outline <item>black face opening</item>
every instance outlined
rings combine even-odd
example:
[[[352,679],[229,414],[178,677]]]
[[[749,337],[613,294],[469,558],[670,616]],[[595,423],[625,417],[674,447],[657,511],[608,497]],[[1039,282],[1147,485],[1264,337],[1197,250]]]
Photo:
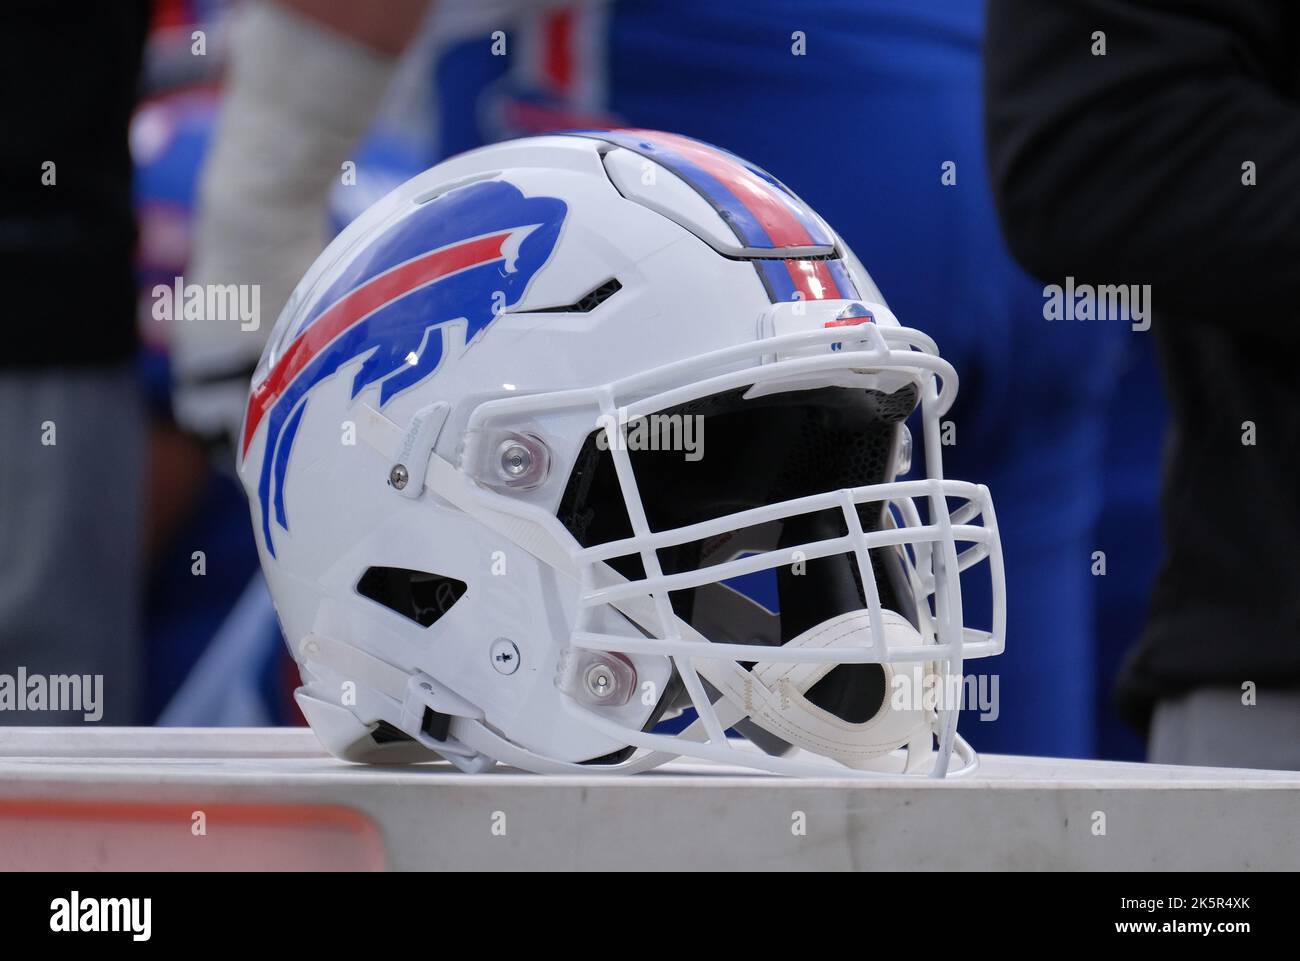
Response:
[[[918,401],[917,387],[909,384],[894,392],[834,387],[776,393],[745,399],[746,388],[721,393],[660,412],[656,417],[697,417],[698,456],[693,459],[682,450],[640,448],[629,442],[629,455],[649,525],[655,531],[677,528],[756,507],[816,494],[888,481],[897,432]],[[717,641],[717,629],[737,620],[727,586],[758,601],[774,615],[766,635],[735,637],[740,643],[782,644],[831,617],[867,607],[866,594],[853,555],[841,554],[766,571],[766,585],[725,584],[671,592],[674,613]],[[584,547],[633,536],[611,454],[592,432],[579,452],[558,512],[559,519]],[[754,551],[787,548],[845,534],[845,517],[839,508],[802,514],[772,524],[658,551],[664,574],[695,570]],[[875,715],[886,697],[884,672],[877,664],[835,666],[805,694],[813,704],[851,723],[863,723]],[[916,622],[916,614],[896,550],[881,548],[869,552],[882,606]],[[886,525],[885,504],[878,502],[857,505],[859,523],[868,534]],[[611,560],[611,567],[632,581],[645,576],[639,556]]]

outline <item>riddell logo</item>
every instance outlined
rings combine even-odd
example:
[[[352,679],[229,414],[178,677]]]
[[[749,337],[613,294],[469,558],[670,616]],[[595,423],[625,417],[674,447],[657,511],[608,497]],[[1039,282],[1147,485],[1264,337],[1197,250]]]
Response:
[[[59,898],[51,901],[50,931],[61,933],[131,933],[134,941],[148,941],[151,935],[151,898],[81,898],[78,891],[73,890],[69,899]]]

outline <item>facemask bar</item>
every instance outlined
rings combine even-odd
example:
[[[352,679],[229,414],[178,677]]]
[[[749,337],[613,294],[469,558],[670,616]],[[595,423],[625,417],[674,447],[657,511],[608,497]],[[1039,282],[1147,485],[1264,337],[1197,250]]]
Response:
[[[939,421],[956,396],[956,374],[925,334],[909,329],[867,325],[805,331],[761,339],[670,364],[598,387],[507,397],[484,402],[470,414],[465,436],[514,419],[586,406],[602,415],[592,421],[605,431],[633,537],[583,549],[546,510],[476,487],[471,496],[497,515],[513,515],[547,529],[567,555],[568,568],[580,582],[579,617],[571,641],[573,647],[606,652],[658,654],[671,657],[700,720],[678,735],[657,735],[627,728],[565,697],[564,706],[607,734],[653,752],[607,770],[638,770],[684,754],[781,772],[879,776],[879,772],[849,769],[821,757],[814,764],[732,748],[724,731],[741,718],[726,699],[712,703],[694,661],[755,661],[770,664],[939,662],[945,676],[961,676],[963,659],[1001,653],[1005,629],[1004,581],[996,521],[986,487],[942,478]],[[885,483],[829,492],[740,512],[690,526],[658,532],[650,531],[624,437],[609,436],[611,423],[622,433],[634,419],[726,390],[843,370],[863,373],[890,370],[908,372],[920,383],[927,479]],[[853,552],[873,625],[882,625],[882,606],[868,551],[879,548],[898,551],[919,602],[923,644],[887,649],[883,632],[874,631],[868,647],[792,648],[710,642],[674,615],[668,593],[788,564],[793,549],[808,559]],[[802,513],[839,507],[848,532],[843,536],[665,576],[657,550]],[[963,625],[959,573],[987,559],[994,602],[992,631],[974,630]],[[974,768],[974,754],[955,733],[957,709],[940,709],[933,732],[940,741],[931,774],[942,777],[955,750],[963,772]],[[592,630],[595,610],[611,604],[652,637],[629,637]],[[886,506],[890,524],[884,531],[863,532],[855,506],[877,502]],[[632,555],[640,557],[645,577],[629,583],[607,565],[612,558]],[[913,498],[926,499],[930,523],[922,523]],[[949,497],[962,502],[949,510]],[[958,553],[958,541],[971,545]]]
[[[580,552],[584,571],[592,568],[591,587],[580,598],[584,610],[611,604],[617,607],[636,597],[699,587],[744,575],[789,565],[794,551],[800,560],[813,560],[853,552],[873,619],[880,621],[880,597],[867,550],[912,545],[922,549],[917,563],[904,555],[909,578],[919,597],[935,597],[937,617],[925,614],[921,634],[942,637],[943,631],[925,621],[943,621],[947,612],[960,605],[960,594],[936,589],[937,576],[921,573],[930,567],[935,543],[949,568],[959,573],[992,556],[997,528],[968,521],[993,512],[987,488],[962,481],[919,480],[886,483],[818,494],[730,514],[696,524],[600,544]],[[671,575],[654,574],[635,580],[603,581],[595,571],[606,570],[608,560],[635,555],[648,562],[655,552],[772,521],[833,508],[840,508],[848,532],[841,536],[760,553]],[[781,663],[865,663],[913,661],[941,656],[981,657],[1001,653],[997,632],[964,628],[950,645],[940,641],[882,652],[866,648],[861,656],[832,657],[828,651],[787,652]],[[866,534],[860,526],[855,506],[884,502],[906,518],[904,525]],[[741,660],[774,660],[771,646],[710,643],[707,654]],[[923,524],[912,497],[944,505],[934,522]],[[654,640],[625,639],[627,653],[661,653]],[[950,513],[944,501],[958,497],[964,502]],[[680,653],[702,656],[707,652],[683,646]],[[956,553],[956,543],[968,543],[972,546]]]
[[[573,646],[593,651],[669,655],[690,694],[709,744],[727,745],[722,732],[741,718],[719,719],[719,706],[705,698],[694,663],[698,660],[782,664],[943,663],[940,680],[961,675],[963,659],[1001,652],[1003,611],[996,599],[995,630],[983,631],[965,627],[961,620],[961,601],[957,574],[988,558],[995,599],[1003,577],[996,527],[987,490],[965,482],[929,480],[876,485],[823,494],[729,515],[695,525],[599,545],[584,551],[580,618],[572,639]],[[879,589],[866,552],[874,548],[898,549],[906,543],[917,547],[920,565],[903,553],[905,575],[917,595],[922,644],[904,645],[885,643],[883,632],[873,632],[870,643],[862,647],[793,648],[711,642],[670,613],[668,592],[711,584],[747,573],[777,568],[791,563],[790,550],[772,551],[668,576],[649,562],[659,549],[714,536],[757,523],[839,505],[849,533],[839,537],[792,548],[807,560],[852,552],[859,567],[872,625],[883,624]],[[866,534],[857,522],[856,505],[877,502],[886,490],[891,496],[889,503],[905,520],[903,526]],[[608,603],[654,636],[630,637],[591,630],[592,613]],[[939,713],[937,729],[941,741],[935,770],[940,774],[953,744],[957,711],[948,707]],[[647,576],[630,582],[616,574],[605,561],[634,553],[644,559]],[[922,525],[912,497],[928,497],[936,522]],[[649,735],[639,743],[666,751],[679,736]],[[949,497],[966,498],[951,514],[943,506]],[[965,523],[976,514],[986,514],[986,526]],[[968,541],[972,545],[959,553],[956,545]]]

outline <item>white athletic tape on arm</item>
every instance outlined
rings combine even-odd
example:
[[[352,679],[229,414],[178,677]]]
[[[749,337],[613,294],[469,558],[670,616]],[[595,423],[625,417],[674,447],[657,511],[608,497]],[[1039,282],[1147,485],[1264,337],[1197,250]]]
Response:
[[[178,380],[177,417],[201,434],[236,433],[246,399],[246,379],[237,391],[224,390],[221,382],[196,387],[191,381],[251,368],[257,361],[271,329],[295,285],[325,246],[328,194],[351,150],[372,122],[393,70],[394,61],[277,4],[251,1],[236,12],[231,29],[231,56],[214,141],[203,172],[191,262],[186,283],[258,285],[258,329],[245,331],[238,320],[177,320],[173,325],[173,362]]]

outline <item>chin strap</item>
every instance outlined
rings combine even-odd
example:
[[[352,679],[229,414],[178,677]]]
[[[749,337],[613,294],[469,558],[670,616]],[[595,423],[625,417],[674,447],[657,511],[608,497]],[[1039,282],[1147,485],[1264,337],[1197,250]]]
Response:
[[[895,665],[882,662],[885,679],[885,699],[874,716],[862,723],[848,722],[810,702],[805,694],[837,665],[829,664],[762,662],[749,672],[732,660],[707,661],[696,660],[697,669],[731,704],[758,725],[788,743],[855,768],[920,739],[928,743],[934,714],[919,707],[896,708],[893,704]],[[910,623],[893,611],[883,611],[883,630],[879,638],[873,633],[869,611],[861,610],[843,614],[818,624],[781,646],[788,648],[871,647],[879,643],[882,655],[891,648],[920,644],[920,637]]]

